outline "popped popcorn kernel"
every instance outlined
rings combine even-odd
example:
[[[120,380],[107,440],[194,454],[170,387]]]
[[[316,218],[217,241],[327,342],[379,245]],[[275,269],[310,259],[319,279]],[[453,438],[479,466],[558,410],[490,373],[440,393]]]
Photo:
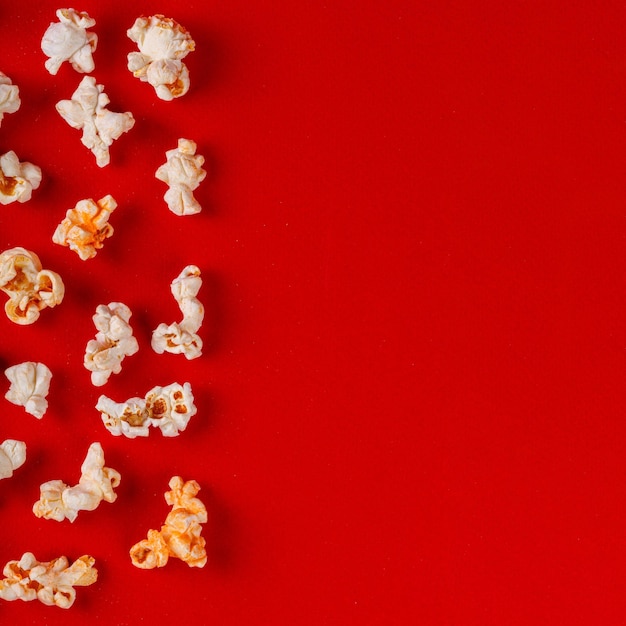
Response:
[[[173,437],[185,430],[191,417],[195,415],[197,411],[194,401],[191,385],[187,382],[182,385],[174,383],[164,387],[157,386],[146,393],[145,399],[132,398],[120,404],[102,394],[99,398],[96,407],[101,413],[101,418],[107,430],[116,436],[123,435],[129,438],[134,438],[140,436],[148,436],[150,426],[160,428],[162,436]]]
[[[57,10],[56,15],[59,21],[51,23],[43,36],[41,43],[41,49],[48,58],[44,64],[50,74],[56,75],[63,62],[68,61],[75,70],[80,73],[91,73],[95,67],[92,55],[97,46],[98,35],[85,30],[94,26],[96,22],[86,12],[78,12],[71,8]]]
[[[74,586],[89,586],[97,580],[97,571],[94,566],[95,559],[88,555],[82,556],[70,565],[67,557],[61,556],[49,562],[39,562],[31,552],[25,552],[20,560],[8,561],[3,570],[4,579],[0,581],[0,598],[9,601],[18,600],[27,601],[38,600],[47,606],[55,606],[66,609],[71,607],[75,601],[76,593]]]
[[[195,43],[188,31],[173,19],[158,15],[137,18],[132,28],[127,31],[128,37],[137,44],[139,51],[128,53],[128,69],[143,82],[147,82],[154,87],[156,94],[160,99],[168,101],[185,95],[189,89],[190,83],[188,70],[182,59],[195,49]]]
[[[123,359],[136,353],[139,348],[138,344],[129,321],[132,314],[128,306],[119,302],[113,302],[108,305],[99,305],[93,317],[94,324],[98,331],[94,339],[88,342],[84,358],[84,367],[91,372],[91,381],[94,386],[101,386],[105,384],[112,373],[118,374],[121,370]]]
[[[7,439],[0,444],[0,479],[8,478],[12,476],[13,472],[24,464],[26,459],[26,444],[22,441],[11,439]]]
[[[15,112],[19,109],[21,102],[19,95],[19,90],[18,86],[13,84],[10,78],[0,71],[0,124],[5,114],[10,114]]]
[[[173,323],[169,325],[162,323],[153,331],[151,342],[152,349],[159,354],[166,352],[177,354],[184,354],[186,358],[190,360],[201,356],[203,343],[198,333],[204,317],[204,308],[201,302],[196,297],[202,284],[200,269],[194,265],[187,265],[181,273],[171,284],[171,291],[183,315],[183,320],[179,323]]]
[[[109,502],[114,502],[118,496],[113,489],[119,485],[121,478],[120,474],[116,470],[104,466],[104,453],[100,443],[96,442],[90,445],[87,455],[81,467],[81,476],[78,485],[70,487],[60,480],[54,480],[43,483],[40,487],[40,498],[33,506],[33,513],[38,517],[60,521],[68,518],[71,523],[75,520],[81,510],[91,511],[96,509],[102,500]]]
[[[195,497],[200,490],[200,486],[195,480],[185,481],[179,476],[173,476],[169,483],[170,491],[165,493],[165,500],[172,508],[160,530],[149,530],[146,539],[139,542],[131,548],[130,553],[132,564],[139,568],[148,569],[165,566],[170,557],[178,558],[191,567],[204,567],[207,560],[205,539],[201,536],[202,524],[207,523],[207,513],[205,505]]]
[[[81,260],[86,260],[94,257],[103,246],[104,240],[113,234],[114,229],[108,222],[110,215],[117,208],[117,203],[111,195],[107,195],[96,202],[91,199],[80,200],[74,208],[68,210],[64,219],[57,227],[52,238],[53,242],[68,247],[77,253]]]
[[[205,160],[203,156],[196,154],[197,144],[191,140],[180,138],[176,149],[170,150],[166,152],[167,161],[156,170],[155,177],[168,184],[169,188],[164,197],[170,211],[179,216],[185,216],[199,213],[202,208],[194,196],[193,192],[206,177],[206,171],[201,167]]]
[[[72,96],[70,100],[59,101],[56,106],[57,111],[70,126],[83,131],[81,142],[95,154],[97,166],[104,167],[110,163],[109,146],[124,133],[129,131],[134,125],[135,121],[131,112],[119,113],[111,112],[106,108],[110,101],[108,96],[104,92],[104,86],[96,84],[95,77],[85,76]]]
[[[10,151],[0,156],[0,204],[5,205],[15,202],[23,203],[31,199],[33,190],[37,189],[40,185],[42,178],[42,173],[39,167],[29,162],[21,162],[14,151]]]
[[[41,420],[48,407],[47,397],[52,376],[50,369],[44,363],[24,362],[5,369],[5,374],[11,384],[5,396],[8,401],[16,405],[24,407],[26,412]]]
[[[61,277],[56,273],[50,270],[43,270],[39,258],[35,253],[20,247],[16,247],[0,253],[0,290],[9,295],[9,299],[5,305],[5,311],[9,319],[17,324],[26,325],[33,323],[39,318],[40,311],[47,307],[51,308],[62,302],[65,290]]]

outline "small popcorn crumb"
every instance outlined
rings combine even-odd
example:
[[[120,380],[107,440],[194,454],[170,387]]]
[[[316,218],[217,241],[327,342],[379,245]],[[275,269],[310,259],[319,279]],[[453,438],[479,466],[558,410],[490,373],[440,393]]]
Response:
[[[181,216],[191,215],[199,213],[202,208],[194,196],[193,192],[206,177],[206,171],[201,167],[205,160],[203,156],[196,154],[197,144],[191,140],[179,138],[177,148],[166,152],[167,161],[156,170],[155,177],[168,184],[169,188],[164,197],[169,209],[175,214]]]
[[[97,571],[93,566],[96,559],[87,555],[82,556],[70,565],[67,557],[62,556],[49,562],[39,562],[31,552],[25,552],[19,561],[8,561],[3,570],[4,579],[0,581],[0,598],[9,601],[17,600],[28,601],[38,600],[47,606],[55,606],[66,609],[71,607],[75,601],[76,593],[74,586],[89,586],[97,580]]]
[[[169,325],[162,323],[153,331],[151,343],[153,350],[159,354],[166,352],[177,354],[184,354],[186,358],[190,360],[201,356],[203,343],[198,333],[204,317],[204,308],[201,302],[196,297],[202,284],[200,269],[194,265],[187,265],[181,273],[171,284],[171,291],[178,304],[184,319],[179,323],[173,323]]]
[[[70,100],[59,101],[56,106],[57,111],[70,126],[83,131],[81,142],[95,154],[97,166],[104,167],[110,163],[109,146],[124,133],[129,131],[134,125],[135,121],[131,112],[119,113],[111,112],[106,108],[110,101],[104,90],[103,85],[98,85],[93,77],[85,76]]]
[[[104,466],[104,453],[100,443],[96,442],[90,445],[87,455],[81,467],[81,476],[78,485],[70,487],[60,480],[54,480],[43,483],[40,487],[40,498],[33,506],[33,512],[36,516],[58,521],[62,521],[67,518],[70,522],[74,522],[80,510],[94,511],[103,499],[107,502],[114,502],[118,496],[113,489],[119,485],[121,478],[120,474],[115,470]]]
[[[57,227],[52,238],[53,242],[68,247],[77,253],[81,260],[86,260],[94,257],[103,246],[104,240],[113,234],[114,229],[108,222],[110,215],[118,205],[111,195],[107,195],[96,202],[91,199],[82,200],[77,203],[76,207],[68,210],[64,219]]]
[[[195,43],[188,31],[173,19],[158,15],[137,18],[132,28],[127,31],[128,37],[137,44],[139,51],[128,53],[128,68],[134,76],[154,87],[157,97],[168,102],[186,94],[190,85],[188,68],[181,60],[195,49]]]
[[[173,476],[169,483],[170,491],[166,492],[165,501],[173,507],[160,531],[149,529],[146,539],[139,542],[130,549],[131,563],[138,568],[149,569],[165,566],[170,557],[178,558],[191,567],[204,567],[207,561],[205,546],[205,539],[201,536],[202,524],[207,523],[207,513],[205,505],[195,497],[200,490],[200,486],[195,480],[185,481],[179,476]]]
[[[52,376],[50,369],[44,363],[24,362],[5,369],[5,374],[11,384],[9,389],[5,396],[8,401],[16,405],[24,407],[26,412],[41,420],[48,407],[47,397]]]
[[[97,46],[97,35],[86,30],[97,23],[86,12],[77,12],[73,8],[56,10],[57,22],[52,22],[44,34],[41,43],[41,49],[48,58],[44,64],[50,74],[56,75],[63,62],[68,61],[75,70],[80,73],[91,73],[95,67],[92,55]]]

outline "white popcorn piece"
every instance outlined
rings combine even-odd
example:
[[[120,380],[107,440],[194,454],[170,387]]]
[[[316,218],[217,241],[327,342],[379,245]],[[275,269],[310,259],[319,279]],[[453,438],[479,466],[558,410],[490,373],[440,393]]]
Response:
[[[178,304],[184,319],[179,323],[173,323],[169,325],[162,323],[153,331],[151,343],[153,350],[159,354],[166,352],[177,354],[184,354],[187,359],[193,359],[201,356],[203,343],[198,333],[204,317],[204,308],[202,304],[196,297],[202,284],[202,281],[199,268],[194,265],[187,265],[179,275],[171,284],[171,291]]]
[[[14,560],[7,563],[3,570],[4,579],[0,581],[0,598],[9,601],[17,600],[28,601],[38,600],[45,605],[67,609],[71,607],[75,601],[76,595],[75,586],[89,586],[97,580],[97,571],[93,566],[96,560],[88,555],[83,555],[70,565],[67,557],[62,556],[49,562],[39,562],[31,552],[25,552],[19,561]]]
[[[156,386],[147,393],[145,399],[137,398],[132,398],[120,404],[102,394],[99,398],[96,407],[101,413],[101,418],[107,430],[116,436],[123,435],[129,438],[142,437],[148,436],[150,426],[159,428],[163,436],[173,437],[185,430],[191,417],[197,413],[191,386],[187,381],[183,385],[173,383],[165,387]]]
[[[15,112],[19,109],[21,102],[19,95],[19,90],[18,86],[14,85],[9,77],[0,71],[0,124],[5,114],[10,114]]]
[[[94,26],[96,22],[86,12],[78,12],[71,8],[56,10],[57,22],[52,22],[44,34],[41,43],[41,49],[48,58],[44,64],[50,74],[56,75],[63,62],[68,61],[78,73],[91,73],[95,67],[92,55],[97,46],[97,35],[86,30]]]
[[[12,476],[13,472],[24,464],[26,459],[26,446],[25,442],[12,439],[6,439],[0,446],[0,479],[8,478]]]
[[[118,205],[111,195],[107,195],[96,202],[91,199],[82,200],[77,203],[76,207],[67,211],[66,216],[56,229],[52,238],[53,242],[68,247],[77,253],[81,260],[86,260],[94,257],[103,246],[104,240],[113,234],[114,229],[108,222],[110,215]]]
[[[111,112],[106,108],[110,101],[108,96],[104,92],[104,85],[97,85],[94,77],[85,76],[70,100],[59,101],[56,106],[57,111],[70,126],[83,131],[81,142],[95,154],[97,166],[104,167],[110,163],[109,146],[124,133],[129,131],[134,125],[135,121],[131,112],[119,113]]]
[[[185,481],[179,476],[175,476],[169,482],[170,490],[165,495],[166,502],[173,507],[160,531],[150,529],[146,539],[134,545],[130,551],[132,564],[138,568],[149,569],[165,566],[170,557],[180,558],[191,567],[204,567],[207,560],[205,539],[201,536],[202,524],[207,523],[207,511],[205,506],[196,496],[201,487],[195,480]]]
[[[180,138],[176,149],[170,150],[166,152],[167,161],[156,170],[155,177],[168,184],[169,188],[164,197],[170,211],[179,216],[185,216],[199,213],[202,208],[192,193],[206,177],[206,171],[201,167],[205,160],[203,156],[196,154],[197,144],[191,140]]]
[[[5,205],[15,202],[23,203],[31,199],[33,190],[38,188],[42,179],[42,173],[39,167],[29,162],[21,162],[14,151],[10,151],[0,156],[0,204]]]
[[[24,407],[26,412],[41,420],[48,407],[47,397],[52,376],[50,369],[44,363],[24,362],[5,369],[5,374],[11,384],[9,389],[5,396],[8,401],[16,405]]]
[[[128,37],[137,44],[139,51],[128,53],[128,69],[143,82],[147,82],[153,86],[159,99],[167,101],[183,96],[189,89],[190,83],[188,70],[182,59],[195,49],[195,43],[188,31],[173,19],[158,15],[137,18],[132,28],[127,31]]]
[[[94,339],[88,342],[84,358],[84,367],[91,372],[91,381],[94,386],[101,386],[105,384],[112,373],[118,374],[121,370],[123,358],[135,354],[138,350],[138,344],[129,321],[132,314],[128,306],[119,302],[113,302],[106,305],[99,305],[93,318],[94,324],[98,331]]]
[[[17,324],[24,325],[32,324],[38,319],[41,310],[47,307],[53,307],[62,302],[65,291],[63,281],[57,273],[50,270],[43,270],[39,258],[35,253],[20,247],[16,247],[0,253],[0,289],[9,295],[9,300],[5,305],[5,311],[9,319]]]
[[[70,522],[74,522],[80,510],[94,511],[102,500],[112,503],[118,498],[114,490],[120,484],[121,476],[116,470],[104,466],[104,453],[100,443],[96,442],[90,445],[87,455],[81,467],[81,476],[78,485],[70,487],[60,480],[54,480],[43,483],[40,487],[40,498],[33,506],[33,513],[38,517],[60,521],[67,518]]]

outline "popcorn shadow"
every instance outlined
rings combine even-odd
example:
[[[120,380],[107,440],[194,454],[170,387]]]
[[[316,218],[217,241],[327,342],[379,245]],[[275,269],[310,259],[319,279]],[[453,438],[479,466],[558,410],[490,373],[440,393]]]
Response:
[[[189,96],[198,97],[210,96],[212,92],[216,90],[218,85],[224,83],[227,76],[232,75],[236,57],[233,50],[222,33],[202,28],[197,25],[191,25],[189,28],[192,36],[196,43],[196,49],[184,59],[190,73],[190,87]]]
[[[207,510],[208,516],[207,529],[203,532],[206,542],[207,561],[210,566],[221,571],[227,571],[233,569],[236,559],[235,549],[237,530],[232,512],[224,501],[211,489],[202,498]]]
[[[203,341],[203,355],[209,354],[213,354],[219,351],[222,344],[226,317],[224,312],[225,290],[224,282],[217,273],[202,271],[202,278],[203,282],[199,297],[204,306],[205,311],[203,324],[200,330],[200,335]]]

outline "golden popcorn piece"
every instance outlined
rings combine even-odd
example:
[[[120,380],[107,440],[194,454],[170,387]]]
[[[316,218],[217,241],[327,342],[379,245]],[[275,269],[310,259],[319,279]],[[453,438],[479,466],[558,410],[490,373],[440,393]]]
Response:
[[[31,199],[33,190],[38,188],[42,179],[41,169],[37,166],[29,162],[21,162],[14,151],[10,151],[0,156],[0,204],[5,205],[15,202],[23,203]]]
[[[52,376],[50,369],[44,363],[24,362],[5,369],[5,374],[11,385],[5,397],[8,401],[16,405],[24,407],[26,412],[41,420],[48,407],[47,397]]]
[[[107,195],[96,202],[91,199],[82,200],[77,203],[75,208],[68,210],[64,219],[57,227],[52,238],[52,242],[68,247],[77,253],[81,260],[86,260],[94,257],[103,246],[104,240],[113,234],[114,229],[108,222],[110,216],[117,206],[117,203],[111,195]]]
[[[185,430],[191,417],[197,412],[190,384],[187,382],[182,385],[173,383],[165,387],[156,386],[147,393],[144,399],[132,398],[120,404],[102,394],[99,398],[96,407],[101,413],[101,418],[107,430],[116,436],[123,435],[129,438],[134,438],[138,436],[149,436],[149,426],[158,427],[164,436],[173,437]]]
[[[19,88],[12,83],[11,79],[2,72],[0,72],[0,124],[5,114],[10,114],[15,112],[19,109],[21,102],[19,95]]]
[[[104,86],[96,84],[96,79],[90,76],[85,76],[72,96],[70,100],[59,101],[56,106],[57,111],[70,126],[83,131],[81,142],[95,154],[97,166],[104,167],[110,163],[109,146],[124,133],[129,131],[134,125],[135,121],[131,112],[120,113],[112,112],[106,108],[110,101],[108,96],[104,92]]]
[[[186,94],[190,85],[188,68],[181,60],[195,49],[195,43],[188,31],[173,19],[158,15],[137,18],[133,26],[127,32],[128,37],[137,45],[139,52],[128,53],[128,69],[143,82],[147,82],[154,87],[157,97],[168,102]]]
[[[179,323],[173,323],[169,325],[162,323],[153,331],[151,342],[152,349],[159,354],[166,352],[177,354],[184,354],[186,358],[190,360],[201,356],[203,343],[198,333],[204,317],[204,308],[201,302],[196,297],[202,284],[200,269],[194,265],[187,265],[181,273],[171,284],[171,291],[183,315],[183,320]]]
[[[0,290],[9,295],[9,299],[5,305],[5,311],[10,320],[21,325],[33,324],[39,317],[41,310],[47,307],[51,308],[62,302],[65,290],[61,277],[56,273],[50,270],[43,270],[39,258],[35,253],[20,247],[16,247],[0,253]]]
[[[130,550],[131,563],[139,568],[148,569],[165,566],[170,557],[179,558],[191,567],[204,567],[207,560],[205,540],[201,535],[201,524],[207,523],[207,512],[205,506],[196,496],[201,487],[195,480],[185,481],[179,476],[173,476],[169,483],[170,491],[165,493],[165,501],[173,507],[160,531],[149,529],[146,539],[135,544]]]
[[[6,439],[0,446],[0,479],[11,477],[14,471],[23,465],[26,459],[26,444],[22,441],[11,439]]]
[[[138,344],[129,321],[132,314],[128,306],[119,302],[113,302],[108,305],[99,305],[93,318],[94,324],[98,331],[94,339],[88,342],[84,358],[84,367],[91,372],[91,381],[94,386],[101,386],[105,384],[112,373],[118,374],[121,370],[123,359],[136,353],[139,348]]]
[[[98,35],[85,30],[94,26],[96,22],[85,12],[78,12],[71,8],[57,10],[56,15],[59,21],[51,23],[43,36],[41,43],[41,49],[48,58],[44,64],[50,74],[56,75],[63,62],[68,61],[78,73],[91,73],[95,67],[92,55],[97,46]]]
[[[38,517],[62,521],[67,518],[71,522],[75,521],[79,511],[84,510],[91,511],[96,509],[102,500],[112,503],[116,500],[117,494],[113,490],[120,484],[121,476],[116,470],[104,466],[104,453],[100,443],[96,442],[90,445],[87,455],[81,467],[81,476],[78,485],[70,487],[60,480],[49,481],[40,485],[40,498],[33,506],[33,513]]]
[[[76,597],[75,586],[89,586],[97,580],[97,571],[94,566],[95,559],[87,555],[82,556],[70,565],[67,557],[61,556],[49,562],[39,562],[31,552],[25,552],[20,560],[8,561],[3,570],[4,579],[0,581],[0,598],[9,601],[18,600],[27,601],[38,600],[47,606],[55,606],[66,609],[72,606]]]
[[[201,167],[205,160],[203,156],[196,154],[197,144],[191,140],[179,138],[177,148],[166,152],[167,161],[156,170],[155,177],[170,186],[164,197],[170,211],[179,216],[195,215],[201,211],[201,206],[195,198],[193,192],[206,177],[206,171]]]

